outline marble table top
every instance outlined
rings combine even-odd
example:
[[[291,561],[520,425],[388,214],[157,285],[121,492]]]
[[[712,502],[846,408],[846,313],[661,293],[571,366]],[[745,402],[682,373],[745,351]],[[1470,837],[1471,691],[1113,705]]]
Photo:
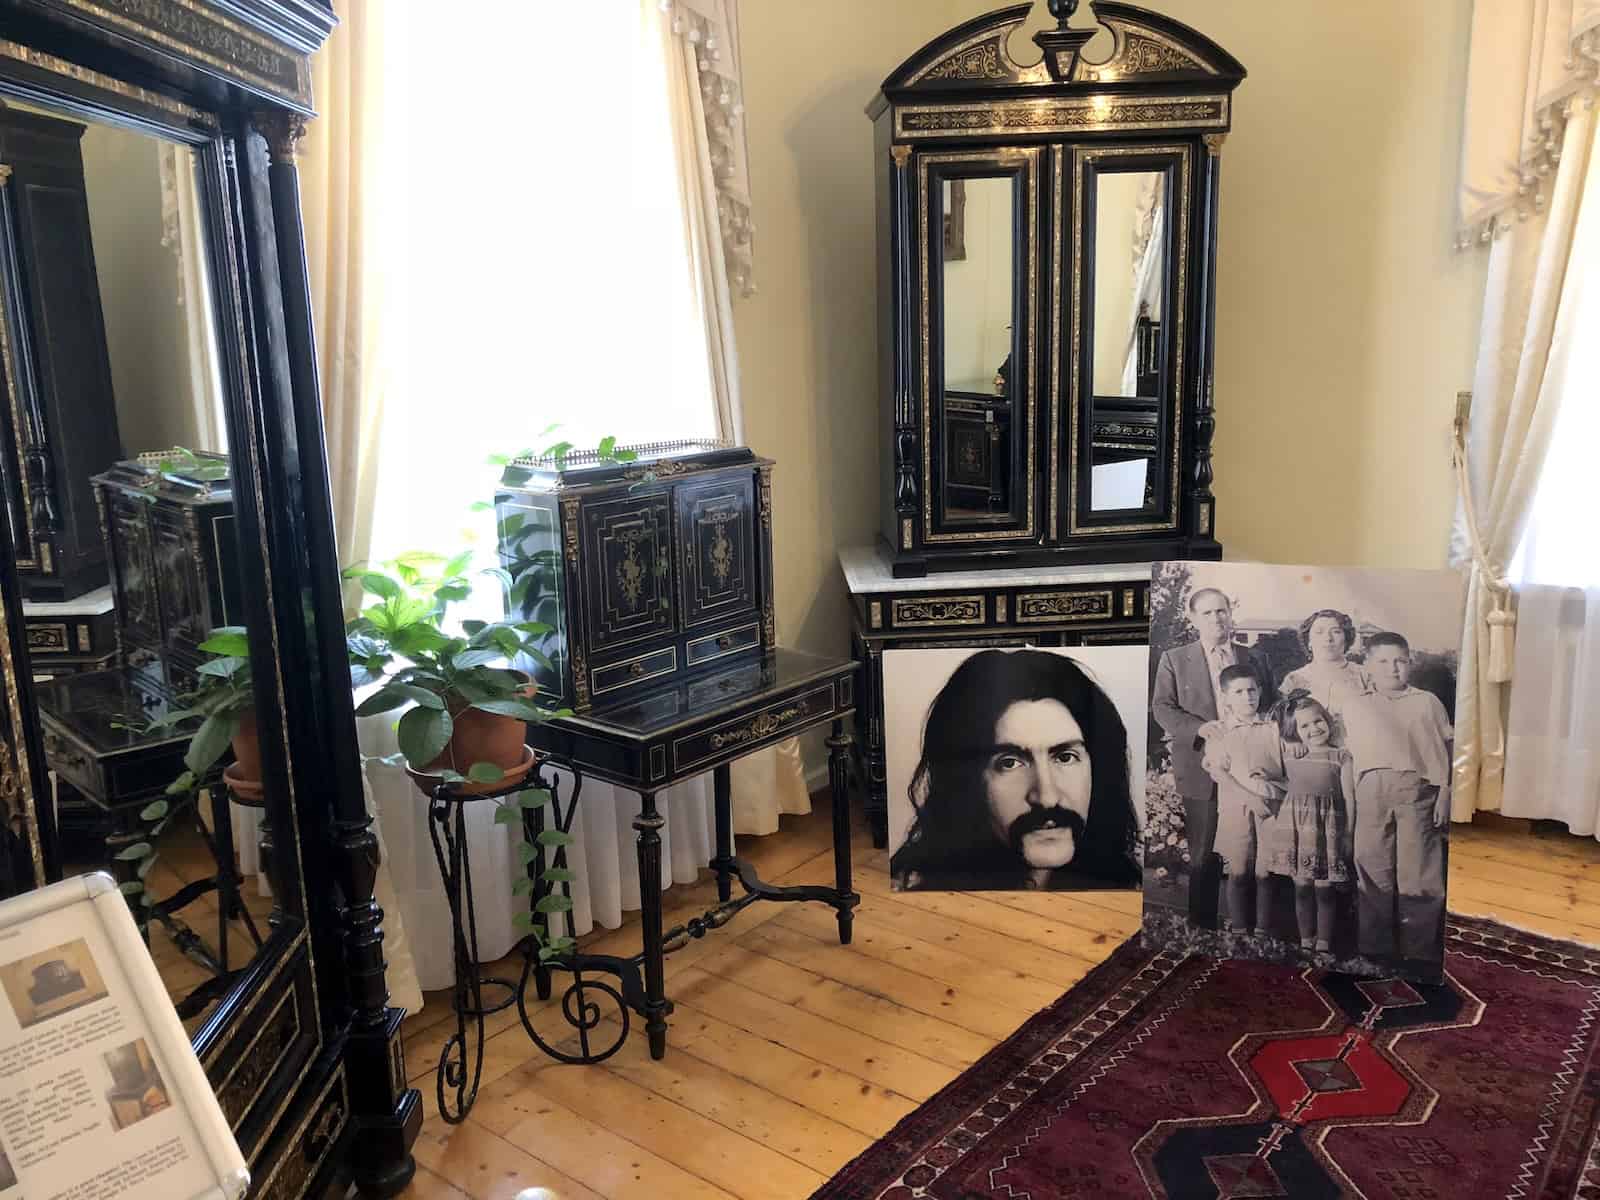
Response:
[[[46,601],[24,600],[22,606],[26,616],[80,616],[97,615],[111,610],[114,606],[114,595],[112,585],[107,584],[67,601]]]
[[[1061,585],[1148,580],[1151,572],[1151,562],[1074,565],[1054,567],[1024,567],[944,572],[931,572],[922,578],[894,578],[890,551],[880,543],[872,546],[843,547],[839,550],[838,559],[851,594],[940,591],[952,589]]]

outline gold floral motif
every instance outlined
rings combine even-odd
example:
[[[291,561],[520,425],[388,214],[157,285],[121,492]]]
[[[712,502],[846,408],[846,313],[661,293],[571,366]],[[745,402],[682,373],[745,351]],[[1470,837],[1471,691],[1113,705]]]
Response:
[[[630,611],[638,609],[644,581],[644,568],[638,558],[638,548],[641,535],[637,530],[621,535],[619,539],[626,547],[625,555],[617,565],[616,576],[624,599]]]
[[[803,701],[775,713],[769,710],[758,715],[747,725],[726,733],[714,733],[709,737],[712,748],[719,750],[730,745],[740,744],[766,737],[778,731],[782,726],[807,713],[809,706]]]
[[[590,699],[588,672],[585,655],[575,640],[568,640],[572,647],[571,652],[575,707],[580,708],[588,707]]]
[[[1182,71],[1201,71],[1205,68],[1191,56],[1168,43],[1128,33],[1124,41],[1122,52],[1102,70],[1102,75],[1113,74],[1123,76]]]
[[[770,529],[772,522],[772,468],[770,464],[758,467],[759,489],[759,505],[762,524],[764,528]]]
[[[1009,74],[1001,65],[999,55],[999,44],[997,39],[959,50],[934,66],[920,78],[930,80],[999,80],[1009,78]]]
[[[1114,612],[1114,597],[1111,588],[1099,591],[1075,593],[1031,593],[1018,595],[1016,620],[1020,623],[1081,620],[1111,617]]]
[[[579,552],[579,534],[578,519],[581,501],[576,498],[568,498],[561,501],[562,515],[563,541],[568,565],[573,568],[577,568]]]
[[[777,643],[775,629],[775,610],[773,604],[769,601],[765,606],[763,612],[763,627],[764,643],[767,648],[775,647]]]
[[[1018,131],[1041,133],[1113,129],[1145,129],[1200,125],[1224,126],[1228,119],[1228,101],[1226,96],[1177,98],[1170,100],[1137,100],[1120,102],[1101,96],[1062,101],[1018,100],[956,106],[910,106],[897,111],[898,137],[934,137],[952,133],[982,134]]]
[[[891,600],[891,619],[895,627],[968,625],[981,624],[984,618],[984,598],[980,595],[942,598],[897,599]]]
[[[909,162],[912,151],[909,146],[901,145],[891,146],[890,155],[897,167],[904,168]]]
[[[714,526],[713,538],[708,554],[713,574],[719,586],[726,586],[733,563],[734,556],[732,543],[727,536],[725,523],[719,522]]]

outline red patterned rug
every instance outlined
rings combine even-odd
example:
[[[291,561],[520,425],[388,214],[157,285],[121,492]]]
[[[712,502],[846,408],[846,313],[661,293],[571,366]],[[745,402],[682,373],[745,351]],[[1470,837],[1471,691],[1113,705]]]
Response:
[[[1294,1200],[1475,1200],[1481,1196],[1545,1200],[1600,1197],[1600,1021],[1600,951],[1526,934],[1488,920],[1450,918],[1443,984],[1367,979],[1263,963],[1146,952],[1135,936],[1094,972],[902,1122],[815,1194],[814,1200],[1021,1200],[1224,1199],[1288,1197]]]

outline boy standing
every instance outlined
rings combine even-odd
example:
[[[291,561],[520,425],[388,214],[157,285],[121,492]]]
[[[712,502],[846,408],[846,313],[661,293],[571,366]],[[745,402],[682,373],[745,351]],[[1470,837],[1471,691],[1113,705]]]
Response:
[[[1342,712],[1355,778],[1354,848],[1358,883],[1358,942],[1361,953],[1438,963],[1440,955],[1445,892],[1444,829],[1449,813],[1450,745],[1454,733],[1443,705],[1432,693],[1410,687],[1411,652],[1404,636],[1389,631],[1367,638],[1365,666],[1374,686],[1373,692],[1348,700]]]
[[[1207,724],[1199,731],[1206,741],[1204,766],[1218,786],[1218,812],[1215,851],[1227,875],[1228,930],[1250,932],[1249,907],[1253,876],[1254,880],[1256,933],[1270,934],[1270,885],[1267,847],[1270,824],[1283,794],[1284,773],[1278,726],[1257,712],[1262,687],[1252,667],[1234,664],[1221,670],[1218,681],[1223,713],[1221,721]]]

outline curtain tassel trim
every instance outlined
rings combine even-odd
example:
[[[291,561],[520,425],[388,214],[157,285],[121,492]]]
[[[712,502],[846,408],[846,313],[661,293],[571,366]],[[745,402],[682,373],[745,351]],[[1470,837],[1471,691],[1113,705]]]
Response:
[[[1485,678],[1494,683],[1510,682],[1513,672],[1516,618],[1512,603],[1512,586],[1510,581],[1488,556],[1479,530],[1469,474],[1466,445],[1468,422],[1464,410],[1455,421],[1453,459],[1466,527],[1471,545],[1473,562],[1492,598],[1493,607],[1484,619],[1490,636]]]

